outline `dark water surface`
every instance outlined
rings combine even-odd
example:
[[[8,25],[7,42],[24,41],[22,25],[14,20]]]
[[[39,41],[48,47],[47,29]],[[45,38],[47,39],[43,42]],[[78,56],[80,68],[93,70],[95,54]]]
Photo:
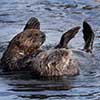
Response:
[[[0,74],[0,100],[34,100],[38,99],[51,100],[100,100],[100,2],[96,2],[96,0],[0,0],[0,56],[1,56],[9,42],[16,34],[22,30],[25,24],[30,17],[34,16],[38,18],[40,18],[39,19],[41,23],[41,30],[45,32],[47,39],[44,45],[53,44],[51,45],[57,44],[63,32],[77,25],[81,25],[82,27],[82,22],[83,20],[87,20],[92,27],[95,33],[95,40],[93,54],[92,56],[76,51],[75,52],[76,57],[78,58],[81,64],[80,71],[81,69],[80,75],[75,77],[65,77],[57,79],[48,79],[42,78],[40,79],[32,77],[28,72],[19,73],[11,74]],[[78,48],[82,48],[82,47],[84,43],[82,37],[82,30],[80,30],[80,31],[75,38],[71,41],[70,46],[70,47],[78,49]]]

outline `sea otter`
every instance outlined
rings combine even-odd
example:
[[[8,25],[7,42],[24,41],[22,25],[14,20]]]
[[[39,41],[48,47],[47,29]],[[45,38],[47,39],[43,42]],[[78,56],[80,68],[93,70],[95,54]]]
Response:
[[[31,18],[30,18],[28,22],[27,22],[25,27],[23,31],[15,36],[10,42],[8,46],[1,59],[1,68],[5,71],[13,71],[22,70],[26,69],[25,66],[21,65],[21,60],[26,56],[32,55],[32,54],[37,52],[41,45],[44,43],[45,39],[45,35],[44,33],[40,31],[40,24],[37,18],[33,17]]]
[[[35,75],[42,76],[61,76],[65,75],[70,76],[74,76],[78,74],[79,74],[79,67],[78,62],[74,59],[72,50],[68,48],[67,44],[68,44],[70,40],[74,37],[79,30],[81,26],[77,26],[71,29],[63,34],[60,41],[58,45],[51,49],[47,50],[43,50],[39,47],[44,43],[45,39],[45,37],[44,33],[40,31],[40,24],[37,18],[31,18],[26,25],[23,32],[14,37],[10,43],[2,58],[1,59],[1,64],[6,67],[2,67],[5,71],[9,70],[10,71],[22,70],[26,69],[30,70],[31,73]],[[83,23],[83,33],[84,37],[85,45],[83,50],[86,52],[92,52],[94,37],[94,33],[91,28],[89,24],[85,21]],[[33,35],[30,35],[30,31],[31,33]],[[17,41],[19,42],[16,42]]]
[[[31,63],[27,66],[30,66],[32,74],[34,75],[35,74],[41,76],[46,76],[44,77],[53,76],[64,76],[62,75],[73,76],[78,75],[80,72],[80,65],[78,61],[74,57],[73,51],[69,48],[68,49],[68,44],[70,40],[74,37],[79,30],[81,28],[78,26],[76,27],[75,27],[71,29],[63,34],[59,43],[55,48],[47,50],[44,51],[39,53],[40,54],[36,55],[36,56],[35,60],[34,58],[29,61]],[[85,21],[83,23],[83,36],[85,43],[83,50],[83,52],[92,53],[94,37],[94,33],[91,28],[89,24]]]

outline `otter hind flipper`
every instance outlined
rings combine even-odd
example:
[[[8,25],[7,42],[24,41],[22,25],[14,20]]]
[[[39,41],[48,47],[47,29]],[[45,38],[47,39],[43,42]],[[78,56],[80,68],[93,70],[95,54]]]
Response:
[[[84,49],[83,47],[84,51],[88,52],[92,52],[94,39],[95,35],[90,25],[85,21],[83,23],[83,37],[85,42]]]
[[[76,26],[78,27],[75,27],[69,30],[63,34],[59,43],[55,48],[67,48],[67,45],[72,38],[75,37],[76,33],[79,31],[80,27],[81,26]]]
[[[26,24],[24,28],[24,30],[29,29],[40,29],[40,23],[38,19],[34,17],[31,17]]]

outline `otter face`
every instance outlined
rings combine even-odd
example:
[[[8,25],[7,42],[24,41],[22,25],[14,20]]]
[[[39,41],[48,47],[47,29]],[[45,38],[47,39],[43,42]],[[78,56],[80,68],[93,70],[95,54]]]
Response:
[[[18,70],[16,69],[20,70],[21,69],[20,65],[21,66],[18,62],[26,56],[34,54],[40,47],[44,42],[45,40],[45,34],[39,30],[35,29],[28,29],[24,31],[15,36],[10,42],[8,47],[7,48],[7,49],[4,53],[1,59],[1,63],[3,67],[4,65],[3,69],[12,70]]]
[[[15,38],[15,41],[17,45],[22,52],[23,50],[25,54],[31,54],[39,48],[40,48],[40,46],[44,43],[45,39],[45,34],[39,30],[35,29],[28,29],[20,33],[20,36],[17,37],[19,38]]]

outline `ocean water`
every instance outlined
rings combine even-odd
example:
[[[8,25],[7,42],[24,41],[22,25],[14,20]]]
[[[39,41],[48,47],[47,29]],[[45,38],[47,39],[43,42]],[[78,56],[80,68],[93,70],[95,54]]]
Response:
[[[40,78],[36,78],[30,75],[29,72],[25,72],[12,74],[3,73],[5,74],[0,73],[0,100],[41,100],[39,99],[48,100],[100,100],[100,0],[0,0],[0,57],[1,57],[7,46],[10,40],[17,34],[22,31],[27,21],[31,16],[36,17],[40,20],[41,24],[41,29],[46,35],[46,40],[44,44],[44,46],[52,45],[50,46],[52,46],[58,43],[62,34],[72,27],[79,25],[81,26],[81,29],[74,39],[69,43],[69,47],[73,49],[74,49],[75,57],[79,60],[81,64],[80,69],[80,75],[73,77],[67,77],[65,76],[58,79],[59,78],[50,79]],[[83,36],[82,31],[82,24],[84,20],[88,21],[88,22],[94,30],[95,36],[94,44],[93,55],[89,55],[81,52],[78,49],[83,47],[84,43],[82,36]]]

